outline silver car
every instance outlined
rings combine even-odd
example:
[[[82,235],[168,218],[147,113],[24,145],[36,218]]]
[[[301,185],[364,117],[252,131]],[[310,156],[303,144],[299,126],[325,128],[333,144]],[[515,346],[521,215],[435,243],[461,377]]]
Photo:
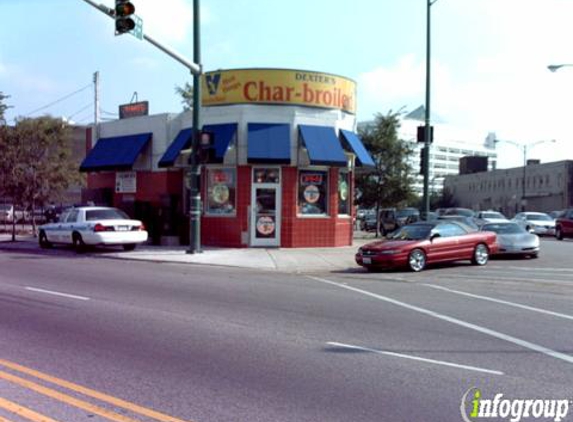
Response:
[[[555,219],[551,218],[548,214],[539,212],[521,212],[516,214],[512,221],[516,223],[528,231],[535,234],[552,236],[555,235]]]
[[[497,223],[490,223],[484,224],[481,228],[482,231],[488,231],[497,233],[497,242],[499,246],[499,254],[514,255],[529,256],[533,258],[537,258],[540,250],[540,241],[538,236],[529,232],[517,224],[512,222],[501,222]]]

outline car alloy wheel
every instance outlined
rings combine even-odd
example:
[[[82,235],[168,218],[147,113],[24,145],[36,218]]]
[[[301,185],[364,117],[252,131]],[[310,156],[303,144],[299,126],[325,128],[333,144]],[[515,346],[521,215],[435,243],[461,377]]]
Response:
[[[423,250],[419,249],[415,249],[410,252],[408,259],[408,265],[411,270],[415,272],[421,271],[425,268],[426,264],[426,256]]]
[[[475,248],[473,256],[472,263],[475,265],[479,265],[481,266],[487,264],[487,263],[489,259],[489,251],[486,245],[482,243],[479,243]]]

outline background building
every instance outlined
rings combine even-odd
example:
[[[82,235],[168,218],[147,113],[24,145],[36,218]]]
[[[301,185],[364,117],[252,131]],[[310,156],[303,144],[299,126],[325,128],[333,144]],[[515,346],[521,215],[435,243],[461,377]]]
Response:
[[[446,177],[444,187],[451,191],[459,206],[479,210],[486,210],[491,209],[500,211],[507,216],[512,216],[521,210],[547,212],[554,210],[559,210],[573,206],[573,161],[571,160],[539,164],[532,160],[526,167],[522,167]]]

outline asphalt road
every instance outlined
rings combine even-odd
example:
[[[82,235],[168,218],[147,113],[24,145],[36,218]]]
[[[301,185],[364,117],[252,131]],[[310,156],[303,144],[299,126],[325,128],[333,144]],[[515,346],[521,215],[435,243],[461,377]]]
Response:
[[[367,273],[358,269],[342,272],[305,275],[223,268],[111,260],[98,254],[80,255],[70,252],[32,254],[0,252],[0,421],[43,420],[31,410],[57,421],[241,421],[462,421],[461,399],[470,388],[477,387],[485,400],[502,392],[503,398],[566,400],[568,415],[562,420],[573,420],[573,328],[573,243],[544,240],[540,259],[493,260],[484,268],[463,263],[432,268],[421,273],[395,272]],[[506,417],[480,420],[510,420]],[[474,399],[472,389],[466,401]]]

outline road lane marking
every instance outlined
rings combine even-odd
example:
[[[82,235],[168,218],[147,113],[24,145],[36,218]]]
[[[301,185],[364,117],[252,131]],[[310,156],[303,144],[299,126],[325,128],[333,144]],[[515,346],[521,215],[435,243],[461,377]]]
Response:
[[[375,349],[359,346],[336,342],[327,342],[328,345],[373,353],[383,355],[396,357],[429,363],[446,366],[473,371],[488,373],[498,375],[504,375],[504,373],[500,371],[487,369],[473,366],[458,364],[451,362],[437,360],[409,355],[393,352]]]
[[[36,422],[59,422],[55,420],[18,404],[7,400],[0,397],[0,407],[16,415],[31,421]],[[0,416],[0,422],[9,422],[8,419],[5,419]]]
[[[530,306],[508,301],[503,300],[475,294],[456,290],[440,286],[428,284],[421,284],[424,286],[464,296],[466,296],[483,300],[503,304],[509,306],[541,313],[557,317],[566,319],[573,320],[573,316]]]
[[[86,301],[90,300],[91,299],[87,297],[74,295],[65,293],[47,290],[31,287],[25,287],[25,290],[41,293],[57,296]]]
[[[155,419],[161,422],[192,422],[182,420],[160,412],[152,410],[124,400],[96,391],[68,381],[63,380],[24,366],[15,363],[0,359],[0,365],[5,367],[42,380],[67,389],[84,395],[139,414],[151,418]]]
[[[380,295],[364,290],[334,282],[326,279],[311,276],[307,276],[308,278],[327,284],[352,291],[361,294],[423,314],[467,328],[499,339],[546,355],[558,359],[565,361],[569,363],[573,363],[573,356],[568,355],[548,348],[544,346],[533,343],[484,327],[433,311]]]
[[[0,371],[0,378],[12,383],[36,392],[56,400],[103,417],[116,422],[140,422],[136,420],[105,409],[100,407],[73,397],[48,388],[30,381],[2,371]]]

